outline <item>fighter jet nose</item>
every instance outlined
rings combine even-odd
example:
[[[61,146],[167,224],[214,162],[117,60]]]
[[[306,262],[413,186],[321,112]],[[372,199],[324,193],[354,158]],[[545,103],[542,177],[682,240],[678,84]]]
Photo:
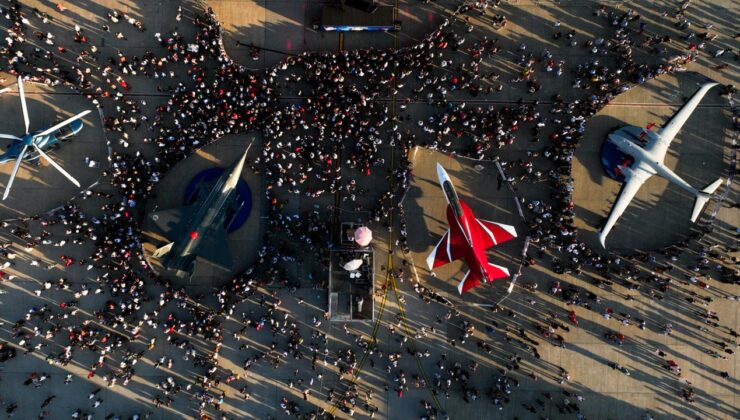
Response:
[[[440,183],[442,183],[446,180],[449,180],[449,177],[446,171],[439,162],[438,164],[437,162],[437,170],[438,176]]]

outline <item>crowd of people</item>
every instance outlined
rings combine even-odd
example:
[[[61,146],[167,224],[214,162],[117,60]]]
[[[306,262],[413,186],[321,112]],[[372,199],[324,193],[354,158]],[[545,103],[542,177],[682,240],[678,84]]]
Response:
[[[486,387],[479,390],[478,364],[440,356],[433,376],[403,371],[401,357],[425,359],[433,353],[408,346],[408,340],[423,341],[447,323],[460,329],[460,336],[446,340],[452,348],[475,342],[480,353],[491,355],[503,345],[474,339],[476,324],[465,319],[444,296],[416,281],[412,286],[424,303],[441,303],[445,314],[410,338],[401,329],[401,315],[388,324],[391,338],[387,348],[345,327],[348,345],[330,349],[330,337],[321,326],[329,314],[317,314],[305,325],[285,308],[283,299],[296,299],[303,279],[291,279],[285,266],[309,264],[309,279],[317,278],[335,217],[322,206],[288,215],[286,205],[296,194],[314,202],[334,194],[369,222],[394,233],[404,255],[410,253],[402,199],[411,182],[410,150],[421,147],[480,160],[499,159],[508,185],[549,181],[553,191],[548,200],[525,200],[530,225],[527,234],[535,250],[524,259],[526,264],[550,264],[555,272],[587,276],[605,295],[615,283],[662,300],[668,292],[689,302],[701,327],[722,337],[706,353],[729,358],[736,347],[737,332],[723,325],[707,307],[718,296],[708,293],[710,273],[736,285],[739,277],[735,262],[725,256],[737,250],[697,237],[659,252],[624,256],[602,255],[579,240],[574,223],[573,182],[569,167],[588,120],[620,93],[661,75],[678,71],[697,58],[706,45],[691,46],[668,58],[669,36],[647,32],[638,13],[598,7],[594,19],[613,29],[608,36],[593,39],[556,23],[552,41],[588,52],[587,60],[572,66],[548,51],[536,52],[524,43],[512,49],[519,72],[508,83],[486,65],[500,58],[505,49],[500,39],[485,36],[472,42],[470,16],[487,16],[496,2],[467,2],[415,45],[395,50],[368,49],[337,52],[306,52],[290,56],[262,73],[252,72],[230,59],[223,48],[220,23],[211,9],[192,15],[193,34],[182,29],[152,35],[160,46],[133,56],[119,50],[103,52],[91,39],[97,31],[110,32],[124,43],[130,30],[146,33],[145,23],[119,10],[109,11],[106,23],[95,31],[75,26],[71,34],[52,33],[53,14],[30,9],[13,0],[1,11],[10,24],[1,52],[3,71],[51,86],[65,86],[85,96],[105,113],[104,130],[117,139],[104,177],[114,189],[87,191],[55,212],[6,222],[3,227],[14,243],[3,244],[1,277],[12,281],[9,271],[23,269],[14,249],[43,250],[61,261],[31,264],[48,268],[77,266],[99,274],[91,284],[63,278],[42,281],[34,293],[41,298],[59,292],[66,299],[33,307],[12,325],[12,343],[25,353],[42,352],[49,365],[64,367],[83,359],[89,381],[99,377],[109,387],[130,386],[139,363],[156,346],[167,346],[167,355],[156,359],[155,368],[170,369],[188,361],[200,372],[192,383],[171,374],[156,385],[151,409],[174,406],[179,393],[196,402],[199,416],[212,412],[229,417],[222,409],[227,397],[218,385],[229,385],[243,401],[252,398],[246,379],[253,367],[298,367],[284,386],[301,394],[306,405],[287,392],[278,403],[285,414],[311,419],[329,415],[336,409],[373,416],[378,410],[372,391],[356,381],[366,357],[390,378],[384,389],[403,399],[411,384],[431,390],[432,400],[421,400],[423,418],[447,418],[435,400],[457,396],[469,404],[487,395],[497,409],[503,409],[520,383],[514,371],[538,381],[539,337],[555,345],[566,346],[565,333],[578,325],[575,309],[550,315],[525,327],[515,324],[516,311],[496,307],[493,312],[506,321],[485,326],[487,333],[515,349]],[[199,148],[226,135],[260,131],[259,155],[250,160],[250,168],[266,180],[268,231],[254,265],[210,295],[175,285],[153,273],[143,253],[141,234],[144,204],[167,171]],[[599,312],[620,324],[666,331],[587,289],[557,284],[550,291],[569,305]],[[573,74],[573,94],[553,96],[549,113],[535,100],[502,106],[467,105],[464,98],[492,97],[508,86],[536,95],[547,78]],[[143,78],[154,81],[167,98],[147,116],[147,103],[126,94]],[[501,148],[528,140],[540,146],[522,159],[507,162],[497,157]],[[244,361],[241,373],[225,368],[219,357],[225,342],[236,342]],[[583,397],[565,391],[554,407],[584,419],[579,403]],[[328,375],[338,375],[342,389],[328,389],[325,405],[316,401],[317,385]],[[91,418],[104,401],[93,392],[91,407],[75,409],[72,418]],[[414,122],[406,110],[419,102],[439,111]],[[662,58],[662,64],[642,64],[632,54],[638,48]],[[34,371],[24,383],[40,390],[50,375]],[[42,402],[40,418],[53,418],[54,395]],[[246,338],[262,334],[271,342],[264,348],[247,345]],[[104,302],[88,316],[80,308],[104,294]],[[551,379],[564,385],[571,377],[562,367]],[[621,345],[630,336],[606,332],[607,339]],[[539,399],[523,408],[536,413],[547,405]],[[504,15],[491,15],[498,28],[507,25]],[[684,7],[674,17],[681,26],[688,17]],[[681,269],[690,274],[680,283],[671,278]],[[2,344],[2,357],[7,360],[16,356]],[[299,101],[280,100],[288,92],[297,94]],[[399,97],[397,112],[385,98]],[[527,301],[536,306],[536,283]],[[8,402],[6,412],[11,416],[19,406]],[[391,213],[401,216],[393,226],[387,222]],[[693,265],[684,269],[676,265],[688,258]],[[147,146],[133,145],[135,132]],[[710,33],[696,35],[706,42],[714,40]],[[236,331],[224,326],[237,321]]]

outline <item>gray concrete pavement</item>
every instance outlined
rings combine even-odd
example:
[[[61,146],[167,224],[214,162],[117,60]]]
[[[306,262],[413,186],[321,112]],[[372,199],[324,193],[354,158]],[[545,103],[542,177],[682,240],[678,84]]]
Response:
[[[536,415],[572,419],[542,395],[550,391],[561,404],[563,390],[583,395],[582,412],[589,418],[639,418],[647,410],[657,418],[738,418],[737,381],[738,359],[719,360],[706,354],[718,333],[701,331],[695,313],[704,307],[685,301],[694,292],[715,298],[709,308],[717,312],[723,326],[738,330],[737,302],[724,299],[727,294],[738,294],[737,286],[720,284],[714,275],[707,292],[689,284],[684,267],[675,270],[672,294],[660,302],[646,291],[634,292],[618,281],[603,288],[593,282],[604,277],[588,266],[580,276],[555,274],[547,260],[525,269],[513,294],[502,301],[503,311],[494,313],[488,305],[500,301],[507,283],[501,281],[460,298],[454,288],[465,267],[455,262],[431,277],[423,261],[445,229],[443,200],[433,168],[438,161],[446,165],[461,195],[479,216],[516,225],[521,238],[494,249],[489,256],[497,263],[515,269],[527,224],[516,213],[511,190],[495,188],[497,176],[492,162],[475,162],[420,148],[411,152],[412,182],[404,202],[410,254],[403,254],[395,244],[397,225],[390,240],[381,220],[370,224],[376,233],[378,307],[380,324],[353,324],[348,335],[341,324],[314,324],[326,308],[326,293],[306,278],[319,260],[283,264],[303,286],[294,291],[282,288],[260,289],[258,294],[275,292],[283,302],[278,315],[296,323],[306,338],[317,332],[327,334],[331,356],[373,336],[384,356],[374,352],[355,373],[359,391],[374,389],[379,418],[412,418],[421,415],[419,400],[436,400],[452,418],[534,418],[521,404],[544,400]],[[146,338],[156,337],[158,344],[137,363],[135,379],[127,386],[107,387],[100,375],[86,380],[88,367],[98,359],[90,352],[76,351],[74,363],[63,367],[47,365],[43,356],[63,350],[65,339],[5,363],[1,372],[3,402],[19,404],[17,418],[34,418],[44,397],[56,395],[46,418],[63,418],[79,407],[99,418],[114,413],[122,417],[150,412],[155,419],[196,418],[199,404],[180,394],[171,407],[155,408],[152,401],[161,392],[156,385],[171,376],[183,385],[196,383],[204,370],[183,359],[184,352],[168,344],[161,328],[147,328]],[[284,395],[300,403],[304,387],[312,390],[302,410],[333,409],[326,399],[330,389],[339,392],[348,386],[330,360],[312,372],[308,363],[274,355],[270,344],[287,340],[265,329],[236,336],[244,325],[242,315],[259,317],[263,310],[256,295],[222,318],[225,334],[219,357],[221,370],[240,374],[234,383],[221,382],[212,393],[225,392],[223,411],[228,418],[286,418],[278,404]],[[505,88],[499,95],[475,97],[459,92],[450,93],[452,103],[469,100],[469,106],[510,106],[520,98],[543,101],[537,109],[547,113],[549,97],[556,92],[570,100],[582,94],[570,89],[571,78],[542,75],[543,89],[536,95],[528,95],[521,84],[511,82],[518,69],[514,50],[523,40],[536,55],[545,48],[568,63],[568,70],[592,58],[581,49],[564,47],[550,40],[555,22],[578,30],[581,40],[610,33],[605,25],[592,23],[595,3],[588,1],[552,2],[505,2],[493,12],[507,14],[510,23],[505,30],[493,31],[486,19],[472,18],[476,28],[465,45],[485,37],[499,37],[503,52],[485,63],[486,71],[498,71]],[[616,123],[642,124],[664,120],[694,87],[694,75],[667,76],[620,96],[588,123],[587,138],[576,153],[574,172],[578,225],[587,241],[617,188],[605,178],[596,158],[604,133]],[[229,55],[249,68],[268,68],[284,58],[279,52],[263,52],[255,61],[236,40],[281,52],[332,51],[339,47],[338,35],[320,34],[306,27],[321,7],[317,2],[208,0],[226,29],[224,44]],[[200,6],[185,2],[183,21],[175,21],[177,2],[93,1],[66,2],[67,12],[54,12],[52,2],[29,1],[29,5],[54,14],[52,30],[72,44],[70,29],[76,22],[89,32],[106,57],[118,50],[137,55],[160,48],[153,37],[155,32],[193,31],[187,21]],[[82,284],[98,288],[102,272],[77,264],[65,268],[59,259],[62,250],[49,245],[26,250],[18,237],[5,234],[18,255],[6,272],[16,278],[3,282],[0,338],[16,342],[11,326],[31,309],[72,300],[70,292],[53,290],[36,295],[44,281],[67,277],[77,291]],[[668,157],[668,164],[699,186],[727,169],[729,155],[726,100],[709,94]],[[647,185],[634,211],[627,214],[610,239],[625,248],[654,249],[686,236],[691,228],[685,220],[691,201],[658,180]],[[497,411],[487,396],[466,404],[457,386],[449,399],[414,386],[413,374],[433,382],[440,355],[466,366],[472,359],[480,364],[470,383],[484,394],[514,352],[522,356],[521,368],[510,375],[520,381],[504,411]],[[554,281],[599,295],[603,302],[590,311],[578,306],[579,327],[570,326],[564,349],[531,332],[533,323],[543,323],[553,312],[564,325],[572,307],[546,292]],[[398,2],[405,30],[394,39],[400,48],[415,43],[443,19],[452,1],[424,3],[412,0]],[[42,174],[24,173],[16,192],[45,189],[40,197],[30,193],[9,205],[26,206],[14,212],[30,215],[57,205],[72,193],[60,179]],[[719,0],[689,6],[698,32],[701,22],[712,21],[720,38],[712,46],[732,46],[739,7],[731,1]],[[671,52],[685,47],[678,30],[660,12],[677,8],[673,2],[637,1],[618,8],[634,7],[649,23],[648,29],[672,34]],[[359,201],[365,208],[355,211],[356,202],[340,201],[340,220],[368,221],[367,210],[387,188],[386,172],[381,167],[360,181],[369,191]],[[129,99],[146,101],[143,112],[149,115],[168,99],[158,89],[188,78],[183,74],[172,80],[154,80],[132,75]],[[411,118],[401,126],[425,137],[415,122],[441,112],[420,98],[402,110],[398,101],[412,95],[407,87],[394,97],[381,98],[395,114]],[[704,56],[688,69],[724,83],[738,83],[738,70],[728,53],[721,60]],[[144,21],[146,33],[126,28],[127,41],[100,31],[111,8],[121,9]],[[37,113],[53,119],[59,110],[71,113],[87,101],[53,92],[38,92]],[[79,138],[83,150],[64,148],[58,153],[66,168],[97,149],[99,122],[93,117]],[[317,211],[324,217],[331,214],[332,197],[316,200],[278,192],[288,214]],[[736,208],[721,208],[712,241],[734,246],[739,216]],[[395,41],[387,34],[353,34],[344,40],[345,48],[388,47]],[[401,399],[394,391],[394,377],[386,368],[391,351],[404,354],[398,365],[407,373],[410,389]],[[431,288],[453,302],[459,314],[440,323],[450,308],[438,303],[424,303],[414,291],[413,282]],[[82,298],[74,322],[91,321],[110,296],[106,293]],[[117,150],[139,150],[151,157],[154,148],[143,140],[152,135],[149,126],[131,135],[129,148],[122,148],[119,134],[109,133]],[[528,159],[527,151],[541,151],[545,145],[520,139],[500,154],[503,160]],[[405,271],[405,282],[396,281],[397,293],[407,302],[400,306],[392,287],[384,299],[388,260]],[[645,331],[602,317],[606,309],[649,321]],[[518,184],[517,196],[548,199],[548,184]],[[540,358],[533,357],[514,340],[520,327],[539,344]],[[661,348],[684,368],[680,379],[664,368],[654,350]],[[203,306],[218,307],[210,285],[195,285],[192,293]],[[38,390],[21,385],[30,372],[48,372],[52,378]],[[157,198],[163,203],[175,203],[182,191],[163,182]],[[692,381],[698,400],[689,405],[680,398],[682,380]],[[243,361],[264,351],[280,363],[260,362],[245,372]],[[18,105],[17,96],[0,96],[0,112],[11,115]],[[199,354],[212,354],[215,343],[189,336]],[[607,330],[626,334],[626,343],[620,348],[603,337]],[[245,136],[235,136],[210,145],[228,154],[230,141],[242,145]],[[460,325],[465,319],[477,328],[464,344],[460,342]],[[99,386],[103,405],[94,411],[86,395]],[[168,176],[181,187],[186,169],[176,168]],[[173,369],[154,366],[161,356],[174,358]],[[665,337],[659,331],[666,321],[674,324],[675,334]],[[629,378],[607,365],[619,362],[632,372]],[[4,119],[2,132],[18,129],[19,121]],[[409,346],[432,355],[416,359],[406,352]],[[571,382],[558,384],[560,367],[570,372]],[[476,346],[481,339],[494,348],[489,356]],[[520,286],[534,282],[540,286],[532,295]],[[74,251],[83,256],[92,251],[89,242]],[[679,267],[691,265],[696,256],[689,252]],[[407,332],[406,344],[388,330]],[[730,201],[740,201],[736,183],[731,190]],[[101,202],[87,202],[81,205],[92,212]],[[247,400],[237,391],[247,385],[251,397]],[[62,383],[67,372],[75,376],[70,386]],[[346,177],[358,177],[359,171],[345,168]],[[729,371],[732,380],[720,379],[718,371]],[[355,417],[368,417],[360,403]],[[712,68],[721,62],[730,66],[721,72]],[[237,243],[247,260],[255,257]],[[144,308],[154,310],[156,294]],[[648,62],[655,59],[641,52],[639,58]],[[424,326],[428,336],[414,338]],[[65,226],[48,227],[59,235]],[[652,266],[636,263],[649,273]],[[450,69],[436,69],[441,74],[450,74]],[[453,56],[462,62],[466,52]],[[141,338],[136,348],[147,348]]]

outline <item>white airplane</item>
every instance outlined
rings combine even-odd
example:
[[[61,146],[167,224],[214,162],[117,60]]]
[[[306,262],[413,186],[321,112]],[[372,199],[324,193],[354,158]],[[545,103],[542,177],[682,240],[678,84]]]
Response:
[[[718,179],[700,191],[693,187],[664,165],[663,161],[672,141],[693,112],[703,97],[716,83],[707,83],[702,85],[686,104],[657,132],[633,126],[623,127],[611,133],[602,150],[602,164],[611,178],[623,183],[619,196],[599,234],[599,240],[604,248],[607,236],[643,184],[654,175],[659,175],[689,192],[696,197],[690,221],[695,222],[711,195],[722,184],[722,178]]]

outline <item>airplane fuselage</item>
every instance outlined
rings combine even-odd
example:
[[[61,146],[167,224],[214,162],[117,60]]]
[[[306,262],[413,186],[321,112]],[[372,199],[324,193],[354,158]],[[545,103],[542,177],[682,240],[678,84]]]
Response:
[[[463,213],[462,217],[456,217],[453,212],[448,211],[448,223],[454,236],[456,229],[464,236],[468,243],[464,251],[463,258],[468,266],[469,270],[478,272],[481,278],[487,282],[489,282],[488,276],[483,264],[487,264],[488,260],[484,248],[480,246],[476,246],[477,240],[477,230],[472,231],[470,221],[475,221],[475,217],[470,209],[465,203],[461,202]]]
[[[677,185],[693,195],[698,194],[697,190],[678,176],[663,163],[665,155],[661,155],[651,150],[651,146],[658,140],[658,136],[652,131],[647,131],[644,137],[647,146],[640,146],[636,142],[641,140],[632,134],[636,131],[641,131],[642,129],[632,126],[622,128],[608,137],[608,141],[616,146],[618,150],[632,157],[635,162],[619,169],[626,174],[630,171],[643,171],[651,175],[658,175]]]
[[[213,244],[211,240],[218,237],[220,242],[225,242],[227,215],[238,196],[237,187],[246,160],[248,148],[238,162],[220,175],[214,182],[203,187],[203,193],[198,193],[195,197],[195,201],[188,206],[183,219],[185,230],[172,239],[171,247],[162,260],[162,264],[168,268],[183,272],[193,272],[195,258],[207,251],[219,253],[229,252],[226,243]],[[220,249],[199,249],[204,246],[211,248],[215,246]]]
[[[228,173],[224,173],[212,187],[187,221],[185,226],[191,226],[185,237],[174,243],[172,249],[163,260],[164,265],[172,269],[187,271],[195,258],[202,240],[209,235],[210,231],[216,227],[225,224],[226,210],[236,195],[235,187],[224,190]]]
[[[484,248],[479,246],[475,246],[478,233],[478,229],[473,227],[476,219],[471,210],[465,203],[460,200],[447,173],[438,169],[438,178],[448,204],[447,215],[448,224],[453,235],[459,233],[467,242],[465,249],[463,258],[466,262],[470,270],[479,272],[482,279],[488,282],[488,277],[483,265],[488,263]]]
[[[67,126],[59,129],[47,135],[35,137],[35,144],[44,151],[68,139],[76,134],[83,128],[83,124],[79,119],[71,123]],[[17,159],[17,158],[25,146],[31,146],[34,141],[34,135],[40,133],[45,130],[39,130],[21,137],[21,141],[14,140],[9,146],[4,153],[0,155],[0,164]],[[23,161],[34,161],[39,159],[40,155],[29,148]]]

